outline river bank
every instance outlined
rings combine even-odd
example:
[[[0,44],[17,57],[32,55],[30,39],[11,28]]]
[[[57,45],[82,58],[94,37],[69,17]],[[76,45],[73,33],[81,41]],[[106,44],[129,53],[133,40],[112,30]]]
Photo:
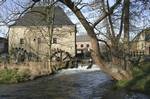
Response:
[[[0,99],[101,99],[101,97],[108,89],[108,87],[110,87],[112,82],[110,77],[104,73],[98,70],[86,70],[88,71],[82,70],[71,70],[71,69],[67,71],[66,70],[58,72],[57,74],[45,77],[40,78],[35,80],[23,83],[7,85],[5,84],[1,84],[0,87]]]
[[[0,84],[0,99],[149,99],[149,98],[142,97],[138,95],[135,96],[139,98],[133,98],[131,95],[130,98],[124,98],[129,95],[128,94],[128,93],[121,91],[116,91],[112,90],[113,85],[115,84],[114,81],[112,81],[111,77],[106,74],[103,72],[98,68],[86,69],[86,67],[80,67],[78,68],[77,68],[61,70],[54,75],[43,77],[37,79],[22,83],[14,84]],[[116,97],[118,98],[113,98]]]
[[[36,79],[36,78],[49,75],[52,74],[52,70],[51,67],[50,67],[47,65],[43,65],[42,62],[29,62],[31,63],[17,64],[9,64],[2,66],[0,66],[0,83],[4,83],[8,84],[15,83],[23,82]]]
[[[129,80],[126,80],[116,81],[114,85],[111,90],[110,90],[105,94],[103,99],[111,99],[111,97],[114,97],[114,99],[150,99],[150,63],[148,62],[144,62],[137,65],[134,65],[132,69],[133,77],[133,79],[128,81]],[[118,98],[120,97],[125,97],[123,98]]]
[[[125,89],[121,89],[119,90],[110,90],[107,92],[105,94],[102,99],[150,99],[150,96],[146,94],[134,91],[130,91]]]
[[[145,62],[141,63],[137,65],[133,66],[132,70],[133,78],[134,79],[128,80],[130,81],[126,80],[118,81],[116,84],[116,89],[125,89],[138,92],[144,93],[150,95],[150,62]]]

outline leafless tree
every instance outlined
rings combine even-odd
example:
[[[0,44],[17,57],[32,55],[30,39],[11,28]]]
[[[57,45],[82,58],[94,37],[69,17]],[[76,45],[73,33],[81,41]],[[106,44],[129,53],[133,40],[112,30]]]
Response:
[[[99,42],[104,42],[108,47],[113,56],[118,54],[118,52],[122,51],[122,49],[126,50],[126,48],[128,53],[129,47],[129,42],[130,38],[129,38],[132,32],[131,30],[135,30],[133,25],[133,20],[131,20],[131,18],[135,20],[135,14],[138,14],[137,9],[134,9],[133,5],[136,1],[138,7],[142,6],[142,9],[150,11],[149,10],[149,1],[147,0],[139,0],[141,1],[133,0],[134,1],[128,0],[115,0],[114,2],[110,3],[111,0],[93,0],[89,2],[84,3],[83,0],[58,0],[56,1],[60,2],[70,9],[73,14],[77,17],[79,21],[87,32],[91,40],[92,45],[93,49],[92,53],[93,59],[94,59],[96,64],[98,64],[101,68],[103,70],[117,79],[129,79],[133,76],[130,73],[130,71],[124,70],[126,67],[124,69],[119,67],[115,68],[117,64],[116,63],[119,59],[115,57],[112,57],[112,63],[113,65],[111,66],[102,59],[102,53],[100,49]],[[13,20],[9,18],[12,18],[11,16],[7,17],[8,21],[3,21],[3,23],[7,24],[8,22],[13,21],[22,16],[26,11],[34,6],[37,2],[35,2],[29,1],[29,2],[25,4],[29,5],[24,8],[23,8],[21,3],[18,4],[22,9],[22,11],[20,11],[14,14],[15,13],[11,14],[14,16]],[[99,15],[95,17],[94,17],[92,21],[85,15],[85,11],[93,11]],[[141,2],[143,3],[141,5],[140,1]],[[140,7],[140,11],[142,11]],[[99,9],[98,10],[98,11],[95,10]],[[122,47],[119,46],[123,45],[122,46]],[[2,5],[4,4],[3,2]],[[9,10],[11,9],[6,9]]]

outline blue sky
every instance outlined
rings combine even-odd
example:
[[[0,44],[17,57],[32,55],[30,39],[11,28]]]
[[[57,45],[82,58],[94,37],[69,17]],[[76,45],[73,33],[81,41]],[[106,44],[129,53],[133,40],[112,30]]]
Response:
[[[13,17],[12,16],[12,12],[18,13],[17,12],[19,11],[20,13],[22,8],[20,7],[23,6],[25,7],[25,4],[29,3],[26,1],[30,1],[28,0],[6,0],[0,7],[0,36],[4,37],[7,36],[8,28],[6,26],[2,26],[1,21],[5,20],[7,22],[5,19]]]
[[[21,4],[21,6],[27,3],[28,3],[29,0],[6,0],[6,2],[1,6],[0,7],[0,15],[4,20],[6,16],[7,17],[10,17],[10,15],[13,11],[17,11],[16,12],[20,10],[21,8],[19,4]],[[81,34],[85,34],[86,32],[78,20],[74,15],[69,15],[71,16],[68,16],[72,21],[74,24],[77,24],[77,27],[80,32],[78,33]],[[96,19],[95,17],[97,16],[95,12],[94,11],[90,11],[90,12],[86,9],[90,9],[88,7],[84,7],[82,11],[84,12],[85,17],[89,17],[90,16],[91,18],[89,18],[89,21],[94,21],[94,19]],[[0,36],[5,36],[5,32],[6,32],[9,30],[5,27],[0,27]],[[91,2],[92,0],[83,0],[83,3],[88,3],[89,1]],[[113,0],[110,0],[111,2],[112,5]],[[16,2],[17,4],[17,5],[15,4]],[[93,17],[95,18],[93,19],[92,17]],[[65,11],[66,13],[66,10]]]

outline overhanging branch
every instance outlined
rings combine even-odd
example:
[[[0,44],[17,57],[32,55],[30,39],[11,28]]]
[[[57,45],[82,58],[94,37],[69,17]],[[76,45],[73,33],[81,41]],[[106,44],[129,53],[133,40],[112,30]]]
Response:
[[[102,16],[103,17],[101,17],[93,24],[93,28],[94,27],[98,24],[104,19],[108,16],[112,14],[116,8],[121,2],[123,0],[117,0],[115,4],[109,9],[109,12],[105,12]]]
[[[108,43],[104,40],[100,39],[97,40],[104,43],[105,43],[105,44],[110,50],[110,47]]]

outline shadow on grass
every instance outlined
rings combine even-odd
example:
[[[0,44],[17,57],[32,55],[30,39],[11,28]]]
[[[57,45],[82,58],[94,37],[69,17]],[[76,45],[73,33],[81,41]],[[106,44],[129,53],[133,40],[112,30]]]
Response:
[[[145,94],[146,92],[149,96],[150,94],[150,80],[148,80],[145,84],[144,89],[145,87]]]
[[[137,72],[135,76],[134,74],[134,78],[130,81],[129,80],[125,87],[130,90],[132,90],[142,92],[147,94],[150,95],[150,63],[144,63],[146,64],[142,64],[139,69],[140,71]]]

